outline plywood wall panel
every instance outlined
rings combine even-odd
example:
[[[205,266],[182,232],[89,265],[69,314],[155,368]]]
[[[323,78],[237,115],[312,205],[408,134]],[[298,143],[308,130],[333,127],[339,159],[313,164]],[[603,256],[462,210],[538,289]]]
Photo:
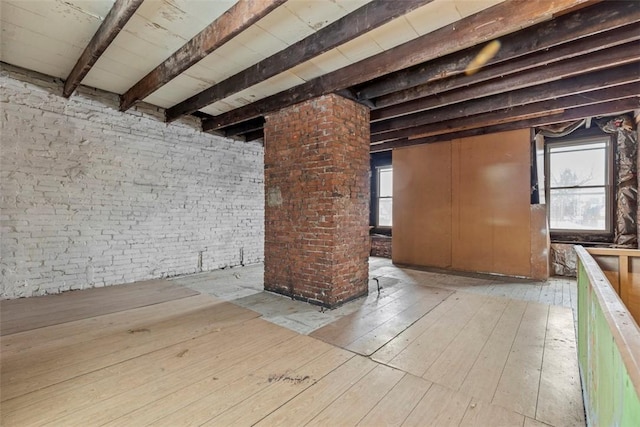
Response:
[[[393,154],[394,188],[392,256],[393,263],[441,267],[451,267],[451,143],[437,143],[396,150]]]
[[[453,210],[459,213],[458,219],[453,221],[452,264],[454,269],[491,272],[512,275],[531,276],[530,193],[530,167],[529,134],[528,129],[496,134],[492,134],[452,141],[453,159]]]
[[[395,150],[393,155],[394,177],[394,206],[393,259],[395,263],[452,268],[458,270],[543,278],[548,274],[548,245],[543,207],[536,210],[533,223],[530,201],[530,132],[526,129]]]
[[[550,237],[547,224],[546,204],[530,205],[531,213],[531,277],[535,279],[546,280],[550,274],[550,264],[549,260],[550,252]]]

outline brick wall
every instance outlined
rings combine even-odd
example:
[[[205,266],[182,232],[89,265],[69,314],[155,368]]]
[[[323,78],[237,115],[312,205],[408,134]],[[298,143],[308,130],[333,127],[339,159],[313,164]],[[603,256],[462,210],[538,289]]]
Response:
[[[370,255],[377,257],[392,258],[392,237],[384,235],[370,235],[371,246]]]
[[[284,109],[267,117],[265,128],[265,177],[266,197],[265,220],[265,289],[326,306],[333,306],[366,293],[368,288],[368,266],[369,244],[368,228],[369,212],[369,139],[368,110],[359,104],[335,95],[328,95]]]
[[[183,274],[263,261],[264,222],[263,150],[260,144],[237,142],[200,132],[194,119],[168,125],[164,123],[162,110],[145,104],[126,113],[119,113],[117,95],[85,88],[68,100],[61,97],[61,81],[3,64],[0,76],[1,127],[0,204],[2,225],[0,278],[2,298],[39,295]]]

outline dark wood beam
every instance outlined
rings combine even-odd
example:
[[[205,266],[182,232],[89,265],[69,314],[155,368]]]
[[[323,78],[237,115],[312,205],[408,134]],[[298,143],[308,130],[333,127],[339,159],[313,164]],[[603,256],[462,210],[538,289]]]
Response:
[[[455,119],[502,109],[515,107],[532,103],[601,89],[640,81],[640,61],[611,69],[607,69],[567,79],[558,80],[529,87],[505,92],[444,107],[389,119],[377,122],[371,124],[371,135],[376,134]]]
[[[477,127],[460,131],[447,132],[433,136],[413,139],[407,138],[371,145],[370,153],[387,151],[398,148],[416,145],[446,141],[465,137],[489,134],[513,130],[529,128],[591,117],[617,114],[637,109],[640,105],[640,98],[636,97],[628,98],[600,103],[587,106],[570,109],[563,112],[555,113],[542,117],[515,121],[511,122],[494,125]]]
[[[219,130],[224,133],[225,136],[232,136],[245,134],[249,132],[259,130],[263,128],[265,121],[263,117],[259,117],[245,122],[230,126]],[[203,120],[203,131],[209,131],[207,120]]]
[[[590,0],[551,0],[541,1],[515,0],[506,1],[405,43],[394,48],[351,65],[311,80],[306,83],[281,92],[235,110],[216,116],[215,127],[222,127],[239,122],[307,100],[377,78],[383,75],[443,56],[498,37],[552,18],[566,10],[577,6],[590,4]]]
[[[371,114],[373,120],[407,113],[415,110],[411,101],[438,93],[477,84],[496,78],[503,78],[510,75],[559,62],[640,39],[640,27],[636,24],[631,24],[623,27],[555,47],[545,51],[531,54],[506,62],[486,67],[479,72],[470,76],[462,74],[439,80],[383,96],[374,100],[377,110]]]
[[[116,0],[109,12],[76,63],[65,82],[63,90],[63,96],[68,98],[78,86],[93,66],[133,15],[144,0]]]
[[[404,0],[400,1],[374,0],[342,18],[330,24],[300,41],[269,57],[166,110],[166,121],[172,121],[184,114],[188,114],[267,79],[334,48],[434,0]]]
[[[531,52],[542,51],[562,44],[640,21],[640,8],[632,1],[618,1],[616,2],[604,2],[529,28],[500,38],[501,47],[497,54],[485,66],[513,60]],[[468,64],[473,60],[483,46],[478,46],[404,70],[363,85],[355,90],[360,99],[371,99],[436,80],[463,73]],[[377,102],[377,106],[386,106]],[[574,50],[574,55],[580,54]]]
[[[533,86],[540,84],[580,75],[634,62],[640,61],[640,43],[632,42],[580,57],[569,59],[522,73],[512,74],[502,78],[497,78],[484,83],[467,86],[456,90],[452,90],[400,104],[371,111],[370,118],[372,122],[440,107],[496,94]]]
[[[264,137],[264,133],[263,129],[259,129],[261,130],[257,130],[249,132],[245,134],[244,133],[245,141],[247,141],[247,142],[265,138]]]
[[[359,99],[355,93],[350,89],[349,88],[345,88],[337,91],[334,93],[336,94],[366,106],[369,108],[375,108],[375,106],[372,101],[368,100],[363,100]]]
[[[286,2],[286,0],[240,0],[219,17],[133,86],[121,97],[120,110],[125,111],[138,101],[143,99],[201,60],[209,54],[258,21],[279,6]]]
[[[463,119],[456,119],[373,135],[371,139],[372,143],[381,142],[404,138],[415,139],[449,132],[460,131],[472,128],[490,126],[508,122],[546,116],[555,113],[561,113],[566,110],[583,106],[620,99],[631,98],[639,99],[640,87],[636,82],[623,85],[602,89],[581,94],[564,97],[476,115],[467,117]]]

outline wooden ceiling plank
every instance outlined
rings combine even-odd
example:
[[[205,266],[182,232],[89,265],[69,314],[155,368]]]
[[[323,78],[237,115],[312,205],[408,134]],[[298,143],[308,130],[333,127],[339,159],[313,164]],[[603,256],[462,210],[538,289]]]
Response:
[[[566,10],[577,6],[590,4],[591,0],[549,0],[542,2],[523,0],[507,0],[499,4],[398,46],[394,48],[338,70],[313,79],[306,83],[289,89],[242,107],[217,116],[213,119],[217,128],[236,123],[307,100],[342,89],[427,61],[437,58],[504,35],[552,18]]]
[[[428,137],[412,139],[407,138],[371,145],[370,153],[387,151],[408,146],[447,141],[460,138],[501,132],[506,131],[529,128],[591,117],[610,115],[627,112],[638,108],[639,100],[637,97],[604,102],[576,108],[569,109],[561,113],[555,113],[541,117],[486,126],[480,126],[465,130],[441,133],[441,134]]]
[[[371,134],[377,134],[412,127],[445,121],[502,109],[514,107],[555,98],[578,94],[600,89],[636,82],[640,82],[640,61],[611,69],[609,68],[599,71],[566,79],[557,80],[507,92],[454,104],[444,107],[376,122],[371,124]],[[637,89],[640,93],[640,85]]]
[[[143,99],[201,60],[209,54],[258,21],[279,6],[286,2],[286,0],[240,0],[183,46],[134,85],[121,97],[120,110],[125,111],[138,101]]]
[[[447,132],[459,131],[482,126],[490,126],[537,116],[549,115],[552,111],[566,110],[583,106],[619,99],[633,98],[637,101],[640,97],[637,82],[627,84],[569,96],[486,113],[470,116],[463,119],[457,119],[425,125],[374,135],[370,138],[373,143],[405,138],[411,139],[431,136]]]
[[[225,136],[233,136],[245,134],[254,131],[263,129],[265,121],[263,117],[259,117],[257,118],[222,129]],[[207,132],[210,129],[207,129],[206,120],[203,120],[203,131]]]
[[[166,111],[166,120],[170,122],[183,115],[191,113],[235,93],[252,86],[345,43],[367,32],[434,0],[406,0],[400,1],[374,0],[351,13],[281,51],[224,80],[177,104]]]
[[[515,33],[502,37],[500,50],[485,66],[511,61],[531,52],[540,52],[568,42],[591,36],[640,21],[640,10],[634,2],[604,2],[555,19]],[[475,58],[482,46],[477,46],[436,60],[400,71],[367,84],[355,90],[360,99],[372,99],[454,75],[463,73],[468,64]],[[379,104],[377,99],[376,106],[383,106],[391,104]],[[574,55],[579,55],[580,51],[574,51]]]
[[[640,39],[640,27],[636,24],[631,24],[626,26],[558,46],[549,50],[528,55],[506,62],[484,68],[479,72],[470,76],[462,74],[435,81],[393,93],[374,99],[376,110],[372,112],[372,120],[376,120],[403,114],[413,111],[413,105],[409,102],[438,93],[455,89],[479,83],[496,78],[502,78],[509,75],[554,63]]]
[[[481,84],[466,85],[459,89],[441,92],[437,91],[434,95],[400,104],[371,111],[370,118],[372,122],[398,117],[397,123],[403,122],[402,116],[410,113],[409,122],[414,114],[428,110],[509,91],[520,89],[609,68],[635,62],[640,59],[640,44],[636,41],[575,58],[565,60],[525,72],[502,76]]]
[[[136,11],[144,0],[116,0],[109,12],[83,52],[64,83],[63,96],[68,98],[80,84],[84,78]]]
[[[264,138],[264,132],[262,129],[258,130],[257,130],[249,132],[243,135],[245,139],[246,142],[254,141],[260,139]]]

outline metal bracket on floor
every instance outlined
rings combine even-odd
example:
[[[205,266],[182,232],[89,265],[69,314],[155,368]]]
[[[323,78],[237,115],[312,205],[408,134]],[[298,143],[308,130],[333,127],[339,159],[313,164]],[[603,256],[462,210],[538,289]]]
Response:
[[[380,292],[382,288],[381,288],[379,280],[377,277],[373,277],[375,278],[372,278],[372,280],[375,280],[377,284],[377,292],[379,296],[380,294]]]

